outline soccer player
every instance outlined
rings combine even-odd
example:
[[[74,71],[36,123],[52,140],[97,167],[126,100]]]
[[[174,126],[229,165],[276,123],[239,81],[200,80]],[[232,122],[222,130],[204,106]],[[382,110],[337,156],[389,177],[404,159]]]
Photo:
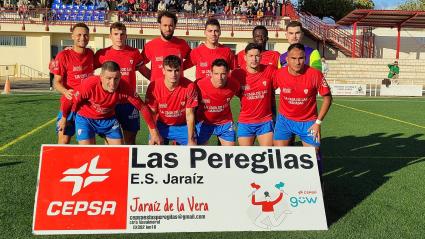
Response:
[[[162,71],[164,58],[169,55],[176,55],[182,60],[183,64],[183,70],[189,68],[193,66],[189,59],[191,50],[189,46],[185,40],[178,38],[173,36],[176,26],[177,22],[177,18],[175,14],[167,11],[163,11],[158,14],[158,20],[161,36],[154,39],[145,44],[142,53],[143,60],[144,64],[151,62],[151,67],[149,70],[146,66],[142,67],[142,74],[148,79],[152,81],[159,78],[163,79],[163,73]]]
[[[273,128],[271,99],[272,95],[274,75],[276,71],[275,67],[267,65],[267,66],[260,64],[261,58],[261,47],[254,43],[249,43],[245,49],[245,54],[246,68],[233,70],[230,76],[240,81],[241,89],[237,96],[240,97],[241,105],[238,126],[238,143],[242,146],[253,146],[256,136],[260,145],[261,146],[271,146],[273,143]]]
[[[135,94],[137,86],[136,81],[136,72],[143,63],[142,58],[138,49],[131,47],[126,44],[127,35],[126,30],[126,26],[122,23],[116,22],[110,25],[110,33],[109,37],[112,42],[112,46],[97,51],[94,57],[94,64],[95,68],[99,68],[105,61],[114,61],[120,66],[121,72],[121,79],[120,84],[125,84],[127,89],[129,89]],[[130,145],[135,145],[137,133],[140,129],[140,116],[138,110],[133,105],[128,102],[122,102],[117,105],[116,112],[116,116],[120,124],[123,131],[124,143]]]
[[[268,36],[268,31],[266,27],[262,25],[259,25],[254,28],[252,32],[253,40],[254,43],[259,45],[260,47],[261,45],[261,60],[260,64],[265,65],[269,65],[273,66],[277,69],[278,68],[279,60],[280,55],[279,52],[270,50],[266,50],[266,45],[269,39]],[[245,56],[245,50],[241,50],[237,55],[237,63],[240,68],[245,69],[246,65]]]
[[[211,65],[213,61],[220,58],[225,60],[230,69],[234,68],[235,61],[235,57],[231,49],[219,43],[219,39],[221,34],[221,30],[219,21],[215,18],[211,18],[207,20],[205,25],[205,29],[204,33],[206,37],[205,42],[196,48],[191,51],[190,56],[191,61],[196,67],[196,80],[211,76]]]
[[[321,132],[321,124],[331,105],[332,101],[331,91],[321,72],[305,64],[305,50],[304,45],[297,43],[288,47],[287,66],[278,70],[274,85],[281,89],[280,98],[279,113],[275,127],[274,138],[274,146],[288,146],[293,136],[298,134],[304,146],[310,146],[315,147],[318,155],[318,160],[320,173],[322,172],[321,159],[319,152]],[[317,112],[317,106],[316,97],[318,93],[323,97],[323,102],[319,112]]]
[[[290,21],[286,27],[286,37],[290,45],[297,43],[301,43],[302,40],[304,35],[302,28],[302,24],[300,22],[296,21]],[[305,64],[310,66],[320,71],[321,71],[322,67],[321,62],[321,57],[319,51],[316,49],[314,49],[304,45],[306,58],[305,59]],[[286,66],[287,62],[286,60],[287,56],[287,51],[280,56],[280,62],[279,62],[282,67]]]
[[[240,91],[240,83],[235,79],[228,77],[228,75],[230,68],[227,62],[223,59],[216,59],[212,64],[211,76],[207,76],[197,81],[197,85],[199,90],[199,106],[197,110],[197,118],[198,122],[196,126],[197,132],[197,141],[199,145],[206,145],[211,135],[216,135],[223,146],[235,146],[235,133],[233,123],[233,118],[230,103],[232,98]]]
[[[71,37],[73,41],[72,49],[67,49],[62,51],[57,55],[53,70],[54,78],[54,85],[55,89],[68,99],[71,99],[73,90],[81,84],[85,79],[93,74],[93,58],[94,54],[92,50],[87,48],[86,47],[89,41],[89,29],[87,25],[83,23],[77,23],[72,28],[72,32]],[[73,117],[73,115],[69,115],[68,126],[66,130],[59,131],[58,128],[56,129],[58,136],[58,144],[69,144],[71,138],[75,133],[75,127]],[[62,118],[62,114],[60,111],[57,117],[57,122]]]
[[[164,139],[164,143],[168,144],[170,140],[182,145],[196,145],[195,122],[195,109],[198,105],[198,96],[195,84],[191,81],[181,76],[182,63],[180,58],[174,55],[170,55],[164,58],[162,73],[163,71],[163,75],[162,79],[156,79],[149,84],[146,95],[146,103],[157,117],[157,125],[159,132]]]
[[[123,101],[129,102],[135,106],[142,114],[148,126],[151,137],[149,144],[161,144],[162,139],[159,134],[149,109],[135,92],[131,89],[127,88],[127,84],[120,84],[121,73],[119,65],[112,61],[107,61],[102,64],[100,76],[92,76],[85,80],[75,91],[71,100],[63,97],[61,107],[63,114],[59,124],[61,129],[66,129],[66,118],[71,111],[77,112],[76,118],[77,140],[79,144],[95,144],[95,133],[104,136],[108,144],[113,145],[117,145],[122,144],[122,135],[120,127],[115,115],[115,109],[118,102]]]

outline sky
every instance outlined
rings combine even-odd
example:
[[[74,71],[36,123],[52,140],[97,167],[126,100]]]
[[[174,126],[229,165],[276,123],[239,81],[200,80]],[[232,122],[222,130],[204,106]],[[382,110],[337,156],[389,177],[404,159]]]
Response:
[[[406,1],[402,0],[373,0],[375,4],[375,9],[394,9],[400,4]]]

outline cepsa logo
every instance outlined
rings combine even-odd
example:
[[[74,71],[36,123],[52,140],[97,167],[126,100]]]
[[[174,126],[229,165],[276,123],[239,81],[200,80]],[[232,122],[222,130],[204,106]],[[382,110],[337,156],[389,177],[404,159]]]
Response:
[[[108,229],[125,229],[126,225],[128,178],[129,149],[125,147],[88,147],[66,146],[43,146],[39,175],[39,180],[34,220],[34,231],[41,230],[85,230]]]

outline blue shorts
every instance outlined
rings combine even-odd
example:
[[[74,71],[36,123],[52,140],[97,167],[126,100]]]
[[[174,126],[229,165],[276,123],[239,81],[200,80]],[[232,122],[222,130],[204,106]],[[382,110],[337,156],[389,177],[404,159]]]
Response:
[[[260,123],[238,123],[238,131],[237,133],[238,137],[251,137],[265,134],[271,132],[273,132],[274,129],[272,120]]]
[[[169,141],[176,141],[177,144],[182,145],[187,145],[188,143],[188,129],[186,124],[180,125],[174,125],[170,126],[158,121],[157,123],[157,127],[160,134],[163,138],[164,140],[164,144],[169,144]]]
[[[115,109],[116,117],[121,126],[122,129],[128,131],[132,132],[136,132],[140,130],[140,115],[138,110],[133,105],[129,103],[124,103],[126,104],[118,104]]]
[[[318,147],[320,146],[320,142],[315,141],[312,135],[308,130],[315,122],[315,120],[303,122],[291,120],[285,117],[279,113],[277,117],[277,121],[275,126],[275,130],[273,140],[289,140],[295,135],[299,136],[302,141],[313,146]]]
[[[75,114],[76,113],[72,112],[68,115],[67,120],[68,122],[64,132],[64,135],[71,136],[75,135]],[[57,116],[56,125],[56,133],[58,133],[59,132],[58,127],[58,123],[62,117],[62,112],[60,111]]]
[[[213,125],[207,124],[203,122],[199,122],[196,124],[197,138],[197,143],[200,144],[204,144],[209,140],[212,135],[215,135],[224,140],[231,142],[235,142],[235,132],[233,122],[229,122],[224,124],[218,125]]]
[[[96,133],[102,136],[112,139],[121,139],[123,138],[120,126],[118,120],[114,117],[106,119],[93,119],[87,118],[78,114],[77,115],[75,121],[76,128],[77,134],[76,139],[77,141],[86,140],[94,138]]]

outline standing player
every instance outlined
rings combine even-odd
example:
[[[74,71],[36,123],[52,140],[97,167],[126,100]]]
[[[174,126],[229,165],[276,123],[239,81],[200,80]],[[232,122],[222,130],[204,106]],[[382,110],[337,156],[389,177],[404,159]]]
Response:
[[[210,18],[205,25],[205,34],[206,38],[204,43],[199,46],[191,51],[190,56],[191,61],[196,67],[196,80],[211,76],[211,65],[214,60],[219,59],[224,59],[229,67],[233,70],[235,62],[234,55],[231,49],[219,43],[219,39],[221,34],[221,30],[219,21],[214,18]]]
[[[278,71],[274,86],[281,88],[279,112],[275,128],[274,141],[274,146],[288,146],[293,136],[298,134],[304,146],[311,146],[316,148],[318,159],[320,173],[322,172],[321,159],[319,152],[321,132],[321,124],[331,105],[332,99],[331,93],[326,81],[321,72],[305,64],[305,49],[302,44],[298,43],[292,45],[288,48],[287,67],[282,68]],[[317,106],[316,97],[318,93],[323,97],[323,102],[319,112],[317,112]]]
[[[230,105],[231,100],[239,90],[240,88],[239,82],[235,79],[227,77],[230,69],[228,63],[223,59],[217,59],[212,62],[211,72],[212,74],[197,81],[197,85],[199,90],[199,106],[197,110],[197,120],[199,121],[196,126],[198,136],[197,140],[199,145],[207,144],[208,141],[211,135],[216,135],[221,143],[221,145],[228,146],[235,146],[235,133],[233,125],[233,118]]]
[[[259,25],[254,28],[252,32],[253,40],[253,42],[261,47],[261,60],[260,64],[265,65],[269,65],[275,67],[276,69],[278,68],[279,60],[279,56],[280,56],[279,52],[270,50],[266,50],[266,45],[269,39],[268,36],[268,31],[266,27],[262,25]],[[243,69],[245,69],[246,65],[245,56],[245,50],[241,50],[237,55],[237,62],[239,67]]]
[[[151,62],[151,69],[149,69],[145,66],[141,69],[144,76],[148,79],[152,81],[163,77],[162,71],[164,58],[169,55],[175,55],[179,57],[183,63],[183,70],[192,67],[192,64],[189,59],[191,49],[185,40],[178,38],[173,36],[176,26],[177,22],[177,18],[175,14],[167,11],[163,11],[158,14],[158,20],[161,36],[150,41],[144,46],[142,53],[143,60],[144,64]]]
[[[137,88],[136,81],[136,72],[143,63],[139,50],[135,48],[131,47],[126,44],[127,34],[125,25],[119,22],[115,22],[110,27],[110,33],[109,37],[112,42],[112,46],[100,50],[95,54],[94,61],[95,68],[99,68],[105,61],[114,61],[120,66],[121,72],[121,84],[127,85],[125,87],[135,93]],[[140,129],[140,116],[138,110],[133,105],[128,102],[122,102],[117,105],[116,111],[116,115],[123,131],[124,139],[124,143],[130,145],[135,145],[137,133]]]
[[[93,58],[94,54],[92,50],[87,48],[86,47],[89,41],[89,29],[85,23],[78,23],[73,26],[71,37],[73,41],[73,45],[72,49],[63,50],[57,55],[53,70],[54,78],[54,83],[55,89],[68,99],[72,98],[73,89],[79,86],[82,82],[85,79],[93,74]],[[69,144],[71,138],[75,133],[75,127],[73,117],[71,114],[68,123],[69,124],[66,130],[62,131],[57,130],[59,144]],[[59,121],[63,115],[60,111],[56,120]]]
[[[149,84],[146,95],[146,102],[156,116],[157,114],[157,125],[159,132],[164,139],[166,145],[171,140],[181,145],[196,145],[195,124],[195,109],[198,105],[197,93],[195,84],[191,81],[181,76],[181,60],[178,56],[170,55],[164,58],[162,73],[163,75],[162,79],[156,79]]]
[[[241,102],[241,108],[238,125],[238,141],[240,146],[249,146],[253,145],[256,137],[258,138],[258,141],[261,146],[271,146],[273,143],[273,128],[271,98],[273,87],[273,81],[276,70],[273,66],[265,66],[260,64],[261,58],[261,47],[254,43],[250,43],[245,49],[245,53],[246,69],[235,69],[230,76],[240,81],[241,88],[239,95]]]
[[[63,117],[61,119],[59,124],[61,129],[65,128],[66,119],[72,108],[77,114],[76,118],[77,140],[79,144],[95,144],[95,133],[105,136],[107,143],[111,145],[122,144],[122,136],[118,121],[115,117],[115,110],[117,103],[124,100],[134,105],[142,114],[148,126],[151,136],[150,144],[161,144],[161,138],[156,127],[148,108],[140,98],[132,89],[128,89],[126,84],[120,84],[120,79],[121,75],[119,65],[112,61],[107,61],[102,65],[100,76],[92,76],[82,83],[75,92],[72,99],[70,100],[63,97],[62,104]]]
[[[297,21],[290,21],[286,27],[286,37],[290,45],[297,43],[301,43],[302,40],[304,35],[303,32],[301,23]],[[321,62],[321,57],[319,51],[310,47],[304,45],[306,58],[305,59],[305,64],[310,66],[320,71],[321,71],[322,67]],[[287,62],[286,60],[287,56],[287,51],[280,56],[280,62],[279,62],[282,67],[286,66]]]

